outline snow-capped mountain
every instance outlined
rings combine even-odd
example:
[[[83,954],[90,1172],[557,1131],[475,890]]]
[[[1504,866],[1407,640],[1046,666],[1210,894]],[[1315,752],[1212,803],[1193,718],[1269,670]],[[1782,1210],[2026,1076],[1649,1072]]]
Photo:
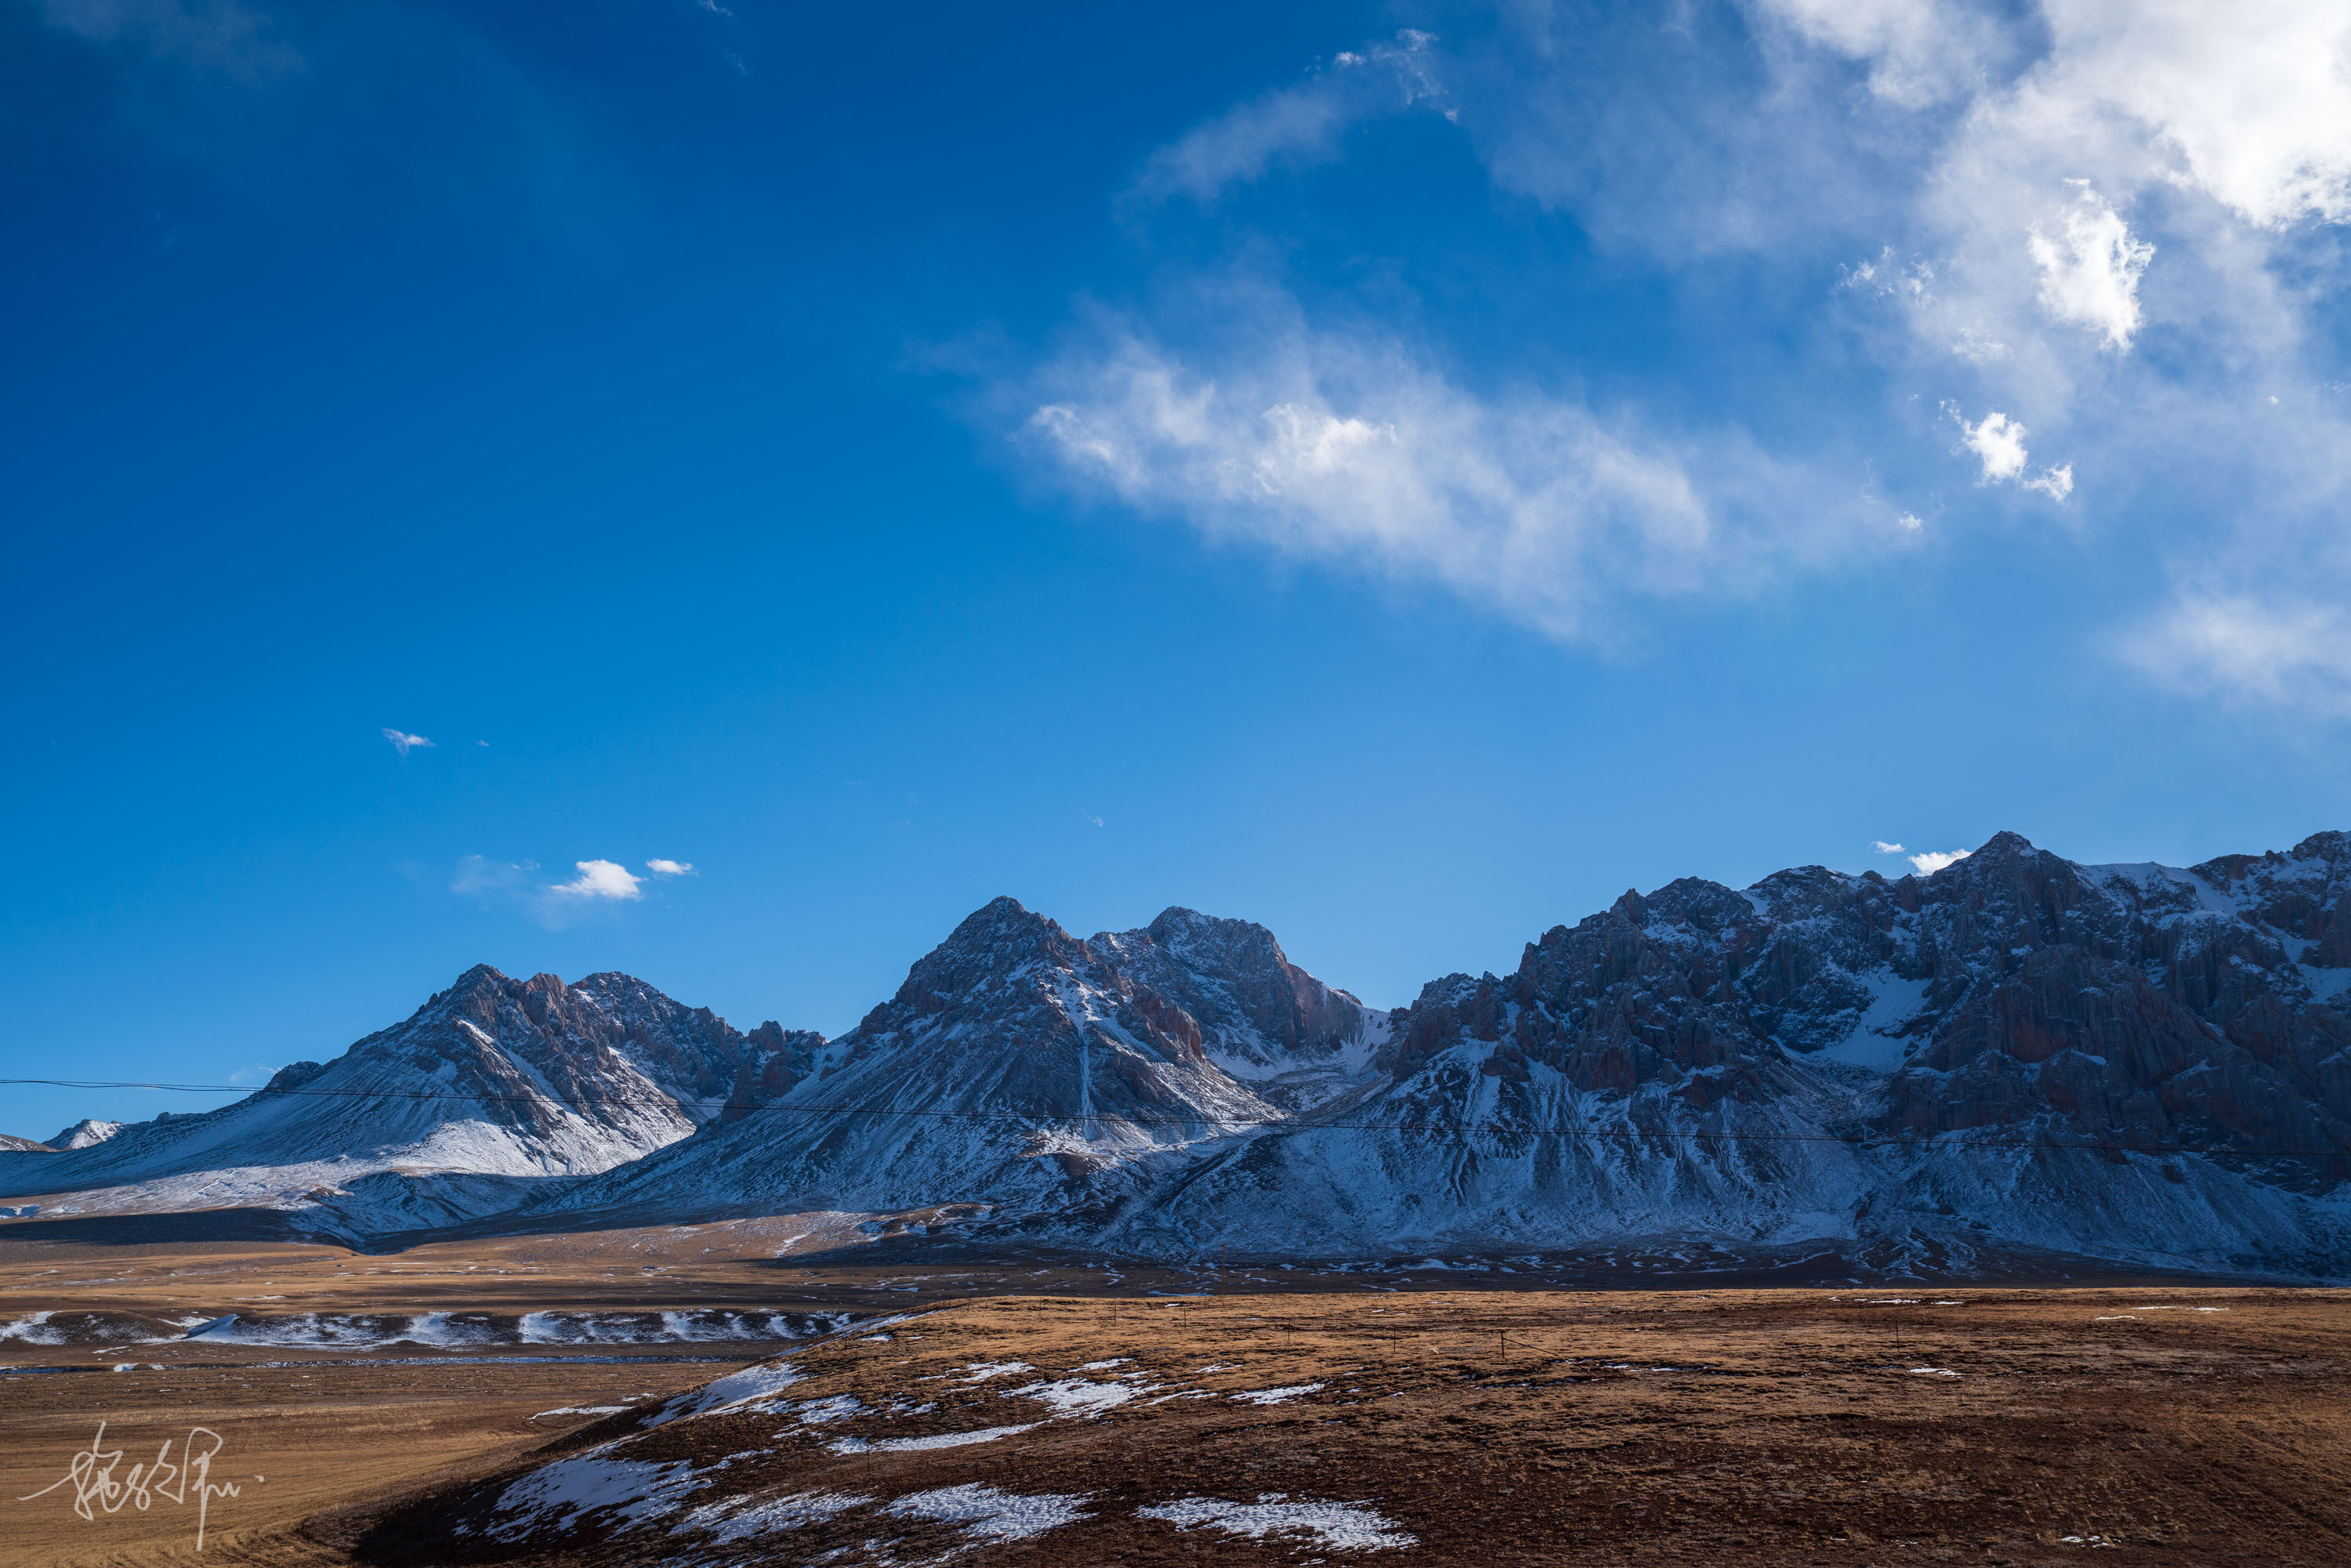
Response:
[[[989,1206],[991,1228],[1143,1258],[1193,1258],[1229,1246],[1269,1256],[1333,1257],[1689,1244],[1765,1260],[1819,1250],[1963,1271],[2022,1254],[2091,1256],[2136,1266],[2309,1274],[2351,1272],[2351,1022],[2346,837],[2189,868],[2077,865],[2005,833],[1932,877],[1790,870],[1743,891],[1689,878],[1541,936],[1509,976],[1447,976],[1387,1016],[1297,972],[1263,929],[1171,910],[1145,930],[1079,940],[1006,899],[974,915],[781,1103],[551,1197],[549,1208],[912,1210],[956,1203]]]
[[[60,1151],[68,1151],[89,1147],[105,1142],[123,1130],[125,1123],[85,1118],[48,1140],[48,1146]]]
[[[569,987],[550,974],[521,981],[476,966],[402,1023],[363,1039],[329,1063],[294,1062],[251,1097],[204,1114],[166,1114],[54,1154],[0,1159],[0,1194],[49,1196],[37,1211],[44,1216],[250,1207],[299,1209],[315,1228],[364,1232],[416,1228],[511,1206],[547,1179],[596,1174],[684,1137],[730,1104],[747,1106],[787,1091],[812,1061],[822,1037],[767,1025],[747,1037],[705,1009],[689,1009],[630,976],[600,973]],[[83,1123],[74,1133],[93,1134],[106,1124]]]
[[[349,1233],[405,1230],[506,1208],[531,1227],[827,1209],[871,1216],[878,1232],[950,1213],[967,1238],[1001,1234],[1134,1258],[1196,1259],[1219,1249],[1315,1259],[1678,1246],[1767,1261],[1826,1251],[1881,1269],[1999,1270],[2025,1255],[2293,1278],[2351,1274],[2351,842],[2330,831],[2282,852],[2184,867],[2074,864],[2006,832],[1929,877],[1792,869],[1742,891],[1688,878],[1541,935],[1508,975],[1447,976],[1388,1014],[1298,970],[1263,927],[1171,908],[1145,928],[1082,939],[1006,897],[977,912],[911,970],[896,995],[838,1040],[765,1024],[747,1037],[623,976],[515,982],[485,968],[328,1067],[299,1063],[236,1107],[136,1125],[93,1147],[0,1155],[0,1193],[71,1194],[42,1213],[266,1203],[302,1208]]]
[[[2077,866],[2006,832],[1931,878],[1785,871],[1743,892],[1689,878],[1541,936],[1510,976],[1447,977],[1394,1016],[1385,1087],[1335,1128],[1290,1128],[1227,1152],[1171,1196],[1123,1218],[1140,1249],[1245,1239],[1267,1251],[1567,1246],[1630,1238],[1694,1238],[1729,1248],[1876,1244],[1952,1267],[2009,1249],[2089,1256],[2157,1266],[2320,1273],[2351,1271],[2344,1185],[2351,1170],[2351,955],[2343,950],[2351,840],[2322,833],[2285,855],[2229,858],[2193,868]]]
[[[815,1071],[776,1104],[545,1201],[539,1208],[564,1211],[629,1206],[762,1206],[886,1210],[973,1201],[1029,1213],[1098,1212],[1114,1195],[1138,1193],[1248,1130],[1283,1121],[1289,1106],[1326,1101],[1368,1075],[1371,1054],[1384,1036],[1383,1015],[1295,968],[1264,928],[1172,908],[1146,929],[1081,940],[1008,896],[979,909],[913,968],[895,996],[818,1054]]]

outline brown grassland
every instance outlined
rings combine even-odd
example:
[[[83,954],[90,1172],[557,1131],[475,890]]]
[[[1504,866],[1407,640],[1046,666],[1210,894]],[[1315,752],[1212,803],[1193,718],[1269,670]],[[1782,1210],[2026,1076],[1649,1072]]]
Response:
[[[1297,1276],[1261,1268],[1182,1273],[813,1255],[778,1259],[768,1230],[719,1226],[437,1245],[384,1258],[295,1243],[92,1245],[0,1239],[0,1322],[35,1312],[114,1314],[103,1343],[0,1343],[0,1565],[528,1563],[910,1562],[953,1551],[978,1568],[1052,1563],[1825,1563],[2351,1564],[2351,1292],[2176,1286],[1563,1290],[1504,1279],[1470,1290],[1457,1274]],[[540,1449],[617,1434],[633,1419],[579,1408],[647,1404],[771,1353],[749,1343],[348,1352],[178,1342],[165,1320],[194,1314],[712,1307],[925,1313],[883,1338],[837,1337],[806,1348],[796,1398],[855,1394],[863,1413],[820,1435],[880,1440],[1033,1422],[1034,1429],[983,1446],[839,1454],[770,1415],[676,1424],[676,1458],[758,1450],[729,1483],[887,1498],[976,1480],[1010,1491],[1083,1494],[1086,1518],[1035,1539],[981,1546],[919,1521],[880,1528],[870,1510],[710,1552],[643,1530],[495,1546],[448,1531]],[[199,1556],[193,1500],[76,1515],[70,1485],[20,1501],[60,1479],[101,1422],[124,1470],[199,1426],[219,1436],[214,1479],[240,1488],[211,1501]],[[1356,1558],[1295,1537],[1253,1538],[1137,1517],[1137,1508],[1193,1496],[1247,1501],[1270,1494],[1364,1504],[1417,1542]],[[1007,1379],[973,1382],[961,1368],[1018,1360],[1046,1379],[1119,1358],[1171,1397],[1055,1421]],[[1240,1396],[1316,1385],[1270,1404]]]

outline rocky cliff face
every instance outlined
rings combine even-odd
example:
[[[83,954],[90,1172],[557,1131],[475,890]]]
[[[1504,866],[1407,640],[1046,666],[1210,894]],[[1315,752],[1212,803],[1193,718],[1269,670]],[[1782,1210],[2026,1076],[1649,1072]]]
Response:
[[[1342,1128],[1297,1127],[1221,1159],[1142,1225],[1158,1245],[1252,1227],[1281,1246],[1351,1229],[1361,1246],[1593,1239],[1677,1233],[1781,1245],[1896,1238],[1950,1260],[2008,1246],[2201,1267],[2329,1271],[2346,1268],[2342,1197],[2351,1154],[2351,969],[2332,962],[2351,865],[2344,834],[2319,834],[2284,854],[2232,858],[2193,868],[2076,865],[2005,833],[1930,878],[1790,870],[1743,891],[1687,879],[1541,936],[1510,976],[1448,976],[1396,1013],[1379,1063],[1392,1080]]]
[[[1511,976],[1437,981],[1399,1018],[1385,1064],[1401,1077],[1467,1041],[1486,1047],[1480,1071],[1517,1079],[1539,1062],[1581,1090],[1622,1092],[1662,1083],[1697,1108],[1726,1097],[1758,1103],[1792,1092],[1789,1066],[1819,1061],[1891,1071],[1893,1080],[1865,1122],[1874,1131],[1929,1135],[1979,1128],[2029,1127],[2085,1144],[2193,1149],[2297,1186],[2328,1186],[2351,1173],[2336,1152],[2351,1147],[2351,1027],[2341,1004],[2351,970],[2325,943],[2345,926],[2351,849],[2341,833],[2318,834],[2285,856],[2236,857],[2180,872],[2152,866],[2079,867],[2007,832],[1932,877],[1847,876],[1815,868],[1782,873],[1743,893],[1688,879],[1541,936]]]
[[[1170,907],[1143,930],[1096,935],[1088,944],[1107,965],[1179,1006],[1201,1026],[1203,1051],[1222,1071],[1266,1088],[1305,1088],[1362,1069],[1385,1035],[1385,1016],[1290,964],[1270,930],[1252,923]]]
[[[767,1026],[747,1037],[705,1009],[687,1008],[627,975],[596,974],[571,987],[549,974],[521,981],[477,966],[399,1025],[363,1039],[330,1063],[294,1062],[248,1099],[204,1114],[162,1116],[45,1160],[0,1163],[0,1192],[58,1195],[41,1210],[49,1215],[252,1205],[313,1209],[352,1207],[351,1223],[365,1228],[371,1210],[455,1218],[469,1205],[510,1206],[537,1180],[596,1174],[687,1135],[730,1104],[765,1103],[808,1069],[814,1038]],[[417,1203],[391,1190],[397,1183],[450,1176],[506,1179],[455,1188],[473,1195],[460,1203]],[[350,1190],[364,1177],[390,1175],[370,1185],[363,1203]]]

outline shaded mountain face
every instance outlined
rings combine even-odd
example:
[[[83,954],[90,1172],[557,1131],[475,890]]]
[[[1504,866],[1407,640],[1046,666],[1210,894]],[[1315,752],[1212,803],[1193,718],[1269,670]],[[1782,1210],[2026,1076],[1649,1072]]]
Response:
[[[1447,977],[1395,1014],[1379,1063],[1392,1080],[1341,1128],[1298,1127],[1220,1155],[1165,1204],[1129,1218],[1143,1249],[1254,1234],[1267,1249],[1589,1244],[1629,1237],[1680,1237],[1775,1249],[1830,1242],[1959,1269],[2001,1249],[2092,1255],[2157,1266],[2327,1274],[2351,1269],[2342,1199],[2351,1151],[2351,968],[2335,961],[2351,864],[2344,835],[2329,832],[2281,853],[2186,868],[2076,865],[2007,833],[1930,878],[1786,871],[1743,891],[1687,879],[1541,936],[1510,976]]]
[[[811,1063],[820,1038],[767,1025],[747,1037],[705,1009],[689,1009],[630,976],[600,973],[570,987],[550,974],[521,981],[477,966],[399,1025],[363,1039],[330,1063],[294,1062],[247,1100],[200,1115],[165,1115],[32,1165],[0,1164],[0,1192],[76,1195],[43,1207],[46,1215],[248,1205],[306,1207],[346,1206],[363,1228],[373,1209],[403,1223],[429,1223],[519,1201],[520,1183],[600,1172],[684,1136],[731,1103],[748,1107],[789,1090]]]
[[[2351,1021],[2340,1005],[2351,976],[2351,952],[2335,946],[2350,921],[2351,844],[2341,832],[2313,836],[2288,855],[2234,857],[2179,872],[2149,865],[2080,867],[2007,832],[1931,878],[1850,877],[1815,868],[1782,873],[1743,893],[1691,879],[1543,935],[1510,977],[1455,977],[1430,986],[1400,1019],[1389,1065],[1401,1073],[1467,1042],[1485,1047],[1479,1071],[1515,1080],[1541,1062],[1582,1090],[1625,1092],[1659,1083],[1700,1110],[1725,1097],[1752,1103],[1787,1092],[1783,1063],[1832,1062],[1892,1072],[1884,1097],[1863,1120],[1873,1132],[1922,1134],[2030,1125],[2080,1141],[2152,1148],[2189,1147],[2260,1167],[2273,1182],[2325,1186],[2351,1175]],[[2270,1158],[2280,1150],[2321,1151],[2325,1157]]]
[[[1087,944],[1107,965],[1182,1008],[1200,1026],[1203,1052],[1232,1076],[1267,1085],[1289,1076],[1322,1077],[1332,1071],[1361,1071],[1384,1033],[1384,1015],[1290,964],[1270,930],[1252,923],[1171,907],[1143,930],[1097,935]]]
[[[1002,897],[974,914],[911,970],[897,994],[823,1051],[820,1071],[775,1106],[549,1201],[565,1210],[614,1205],[745,1206],[790,1199],[803,1207],[912,1207],[959,1202],[1092,1212],[1180,1168],[1198,1151],[1283,1119],[1290,1106],[1328,1099],[1364,1075],[1384,1017],[1290,965],[1264,928],[1172,908],[1145,930],[1079,940],[1051,920]]]

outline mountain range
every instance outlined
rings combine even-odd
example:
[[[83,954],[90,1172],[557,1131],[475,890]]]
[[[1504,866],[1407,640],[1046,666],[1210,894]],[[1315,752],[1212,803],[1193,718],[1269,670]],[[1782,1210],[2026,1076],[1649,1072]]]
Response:
[[[856,1027],[835,1040],[768,1022],[747,1034],[622,975],[517,981],[484,967],[328,1064],[297,1063],[235,1105],[0,1152],[0,1191],[39,1218],[259,1207],[313,1234],[376,1244],[462,1220],[543,1228],[817,1210],[870,1216],[868,1229],[1175,1261],[1216,1254],[1384,1260],[1575,1253],[1774,1268],[1827,1256],[1855,1269],[1986,1275],[2085,1260],[2126,1268],[2309,1279],[2351,1272],[2351,841],[2326,831],[2286,851],[2188,866],[2075,864],[2006,832],[1930,876],[1791,869],[1741,890],[1687,878],[1540,936],[1510,972],[1444,976],[1393,1012],[1371,1007],[1296,968],[1263,926],[1170,908],[1145,928],[1080,938],[1008,897],[972,914]]]

